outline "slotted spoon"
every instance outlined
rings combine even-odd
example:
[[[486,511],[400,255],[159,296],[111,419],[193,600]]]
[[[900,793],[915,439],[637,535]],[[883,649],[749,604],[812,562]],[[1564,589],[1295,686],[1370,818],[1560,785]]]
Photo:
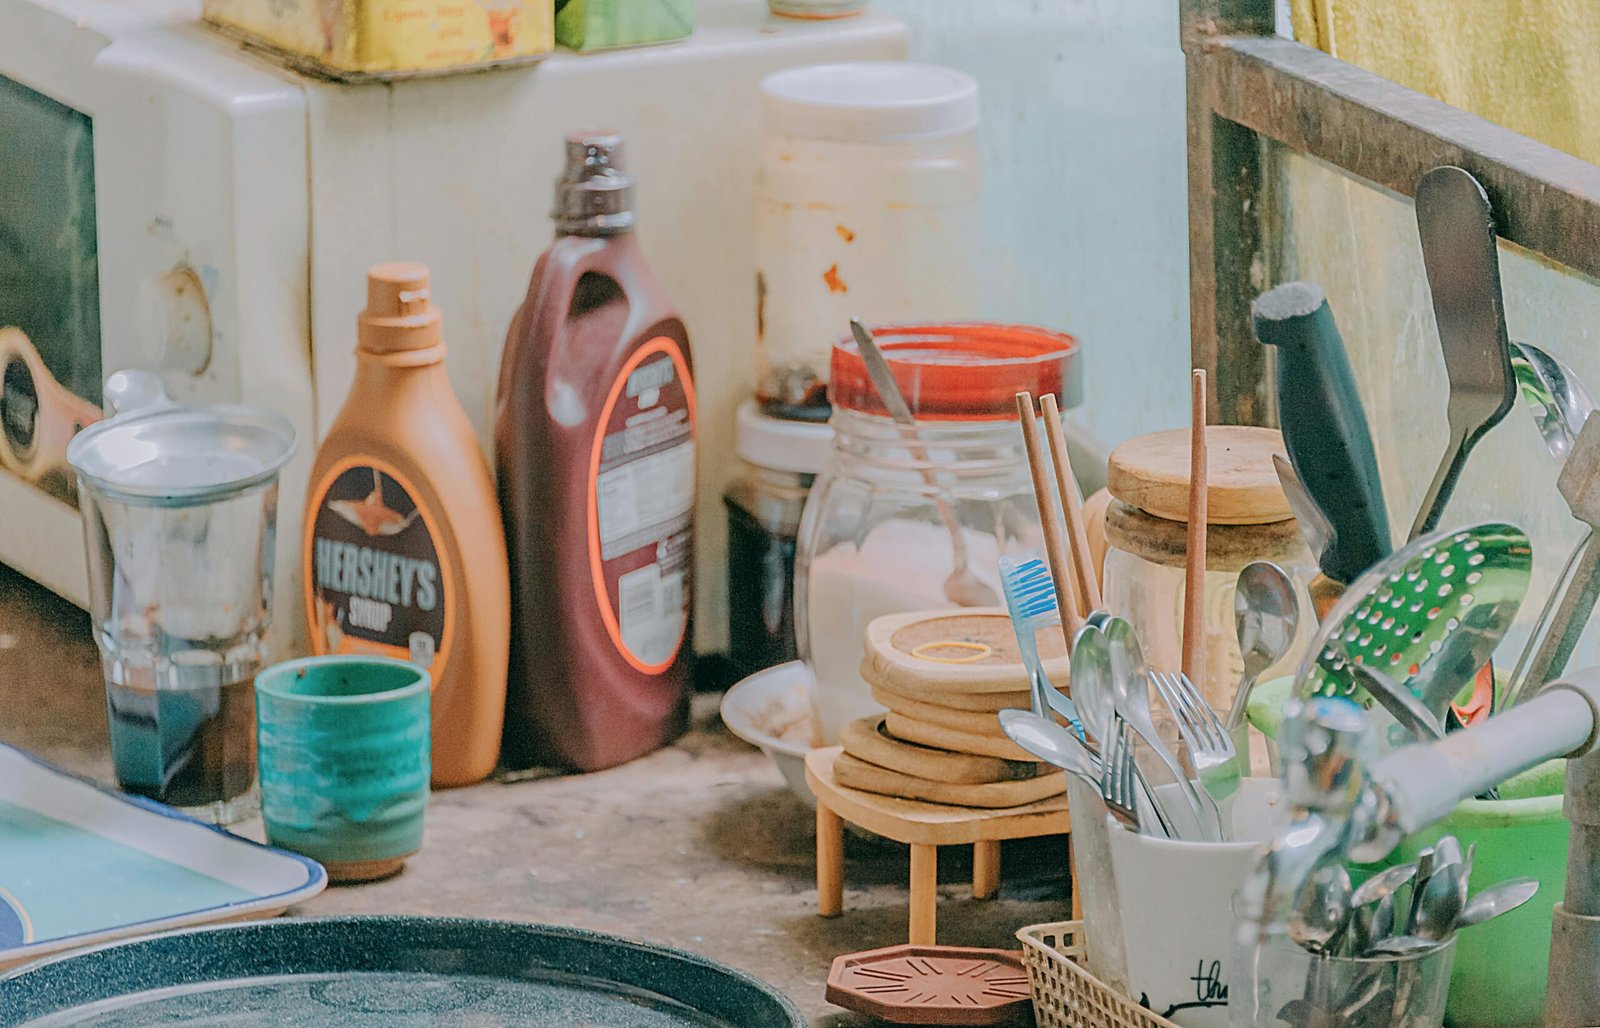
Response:
[[[1488,660],[1514,618],[1527,589],[1532,563],[1531,543],[1518,527],[1503,523],[1486,523],[1426,536],[1407,545],[1362,575],[1329,613],[1297,675],[1297,695],[1351,696],[1359,688],[1351,663],[1374,665],[1411,690],[1442,721],[1450,701]]]

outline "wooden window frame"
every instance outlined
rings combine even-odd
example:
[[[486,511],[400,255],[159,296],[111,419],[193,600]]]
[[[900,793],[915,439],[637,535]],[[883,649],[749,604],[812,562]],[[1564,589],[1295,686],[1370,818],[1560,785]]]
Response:
[[[1274,201],[1274,155],[1282,149],[1317,159],[1371,185],[1410,199],[1417,179],[1434,166],[1453,163],[1473,173],[1488,191],[1501,238],[1569,269],[1600,280],[1600,167],[1334,58],[1314,48],[1275,35],[1274,0],[1181,0],[1181,29],[1186,68],[1188,145],[1191,342],[1193,365],[1209,369],[1213,422],[1272,425],[1276,420],[1263,349],[1252,337],[1250,301],[1280,277],[1275,251],[1282,226],[1281,211]]]

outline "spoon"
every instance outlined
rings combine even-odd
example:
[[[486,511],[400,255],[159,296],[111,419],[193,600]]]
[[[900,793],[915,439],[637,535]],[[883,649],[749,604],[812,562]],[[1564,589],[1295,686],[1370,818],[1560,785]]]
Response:
[[[1417,863],[1418,867],[1410,898],[1406,915],[1401,925],[1405,934],[1414,933],[1418,914],[1418,910],[1426,883],[1433,872],[1435,864],[1435,852],[1433,847],[1425,847],[1419,853]]]
[[[1112,672],[1110,679],[1114,708],[1153,751],[1173,776],[1191,811],[1197,828],[1208,841],[1221,841],[1220,817],[1209,817],[1194,785],[1189,779],[1171,751],[1163,742],[1156,731],[1151,713],[1149,695],[1149,672],[1131,624],[1121,617],[1112,617],[1106,621],[1102,630],[1110,652]]]
[[[1445,865],[1463,864],[1463,857],[1458,838],[1451,835],[1444,835],[1433,845],[1434,857],[1434,871]]]
[[[1244,663],[1244,669],[1225,723],[1226,728],[1231,734],[1243,721],[1249,694],[1259,676],[1287,653],[1297,633],[1299,620],[1299,608],[1293,585],[1285,572],[1274,563],[1257,561],[1246,566],[1238,577],[1234,599],[1235,627]]]
[[[1303,887],[1289,919],[1289,934],[1294,941],[1314,954],[1322,954],[1332,950],[1348,926],[1352,910],[1350,905],[1351,883],[1347,869],[1341,863],[1325,864],[1315,871]]]
[[[1074,733],[1056,723],[1029,710],[1007,708],[998,712],[998,719],[1006,736],[1030,754],[1083,780],[1098,794],[1101,788],[1101,761]],[[1150,829],[1150,834],[1168,838],[1174,837],[1168,819],[1141,778],[1135,781],[1144,813],[1151,815],[1151,821],[1145,823]]]
[[[1450,936],[1463,909],[1463,897],[1466,887],[1465,866],[1458,862],[1444,864],[1436,868],[1423,886],[1414,932],[1417,936],[1441,943]]]
[[[1439,947],[1442,943],[1438,940],[1411,935],[1383,937],[1368,950],[1369,954],[1404,956],[1421,952]]]
[[[1390,896],[1403,887],[1415,877],[1418,868],[1416,863],[1408,863],[1386,869],[1365,881],[1352,892],[1351,902],[1354,907],[1363,907]]]
[[[1339,1010],[1337,1016],[1342,1020],[1352,1018],[1374,1003],[1377,998],[1385,989],[1384,974],[1379,970],[1372,971],[1353,989]]]
[[[1016,709],[1003,709],[998,712],[998,719],[1006,736],[1019,746],[1034,756],[1081,778],[1098,790],[1100,785],[1099,762],[1073,733],[1050,720],[1028,710]]]
[[[947,499],[941,494],[933,498],[940,520],[952,538],[953,570],[944,583],[944,594],[951,603],[964,607],[995,606],[1001,603],[993,589],[975,575],[970,566],[966,535]],[[905,429],[908,442],[914,440],[918,425],[880,349],[870,333],[857,318],[849,323],[870,379],[893,420]],[[938,488],[936,476],[929,466],[927,453],[921,446],[909,447],[912,459],[923,465],[922,478],[930,487]]]
[[[1105,620],[1095,621],[1092,613],[1090,619],[1074,638],[1070,662],[1070,676],[1072,698],[1083,724],[1090,734],[1103,745],[1111,728],[1114,716],[1114,704],[1111,685],[1112,671],[1110,655],[1100,626]]]
[[[1342,1023],[1341,1028],[1391,1028],[1390,1018],[1394,1002],[1394,989],[1392,985],[1385,983],[1372,997],[1360,1007],[1351,1007],[1341,1012]]]
[[[1522,398],[1530,408],[1549,452],[1562,461],[1571,450],[1584,423],[1596,406],[1583,384],[1569,366],[1533,344],[1512,342],[1511,347],[1513,372]]]
[[[1396,908],[1397,902],[1394,895],[1390,895],[1379,900],[1375,906],[1371,926],[1373,940],[1385,938],[1394,934],[1396,919]]]
[[[1382,936],[1374,930],[1378,908],[1376,904],[1364,906],[1356,906],[1352,901],[1352,913],[1345,940],[1344,957],[1358,957],[1364,954],[1373,942]]]
[[[1457,922],[1457,928],[1479,924],[1516,909],[1525,903],[1537,893],[1540,884],[1533,878],[1519,878],[1501,882],[1474,895],[1463,907]]]

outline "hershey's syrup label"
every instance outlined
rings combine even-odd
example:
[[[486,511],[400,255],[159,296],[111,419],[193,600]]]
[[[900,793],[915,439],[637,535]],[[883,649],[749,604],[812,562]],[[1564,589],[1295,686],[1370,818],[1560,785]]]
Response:
[[[437,535],[438,520],[418,502],[417,491],[399,469],[369,456],[351,456],[337,462],[314,488],[304,570],[313,650],[318,654],[371,653],[399,658],[430,669],[444,666],[450,644],[452,603],[449,568]]]

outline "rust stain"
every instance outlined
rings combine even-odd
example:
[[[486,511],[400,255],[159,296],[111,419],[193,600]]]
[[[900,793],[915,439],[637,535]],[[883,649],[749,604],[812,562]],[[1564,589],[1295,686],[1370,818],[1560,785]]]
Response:
[[[832,264],[823,274],[823,279],[832,293],[844,293],[848,291],[848,287],[839,276],[837,264]]]
[[[765,326],[765,304],[767,296],[767,286],[765,280],[764,273],[758,269],[756,276],[757,312],[757,341],[764,340]]]
[[[836,224],[835,229],[837,233],[844,242],[849,243],[853,242],[855,237],[855,233],[843,224]]]

